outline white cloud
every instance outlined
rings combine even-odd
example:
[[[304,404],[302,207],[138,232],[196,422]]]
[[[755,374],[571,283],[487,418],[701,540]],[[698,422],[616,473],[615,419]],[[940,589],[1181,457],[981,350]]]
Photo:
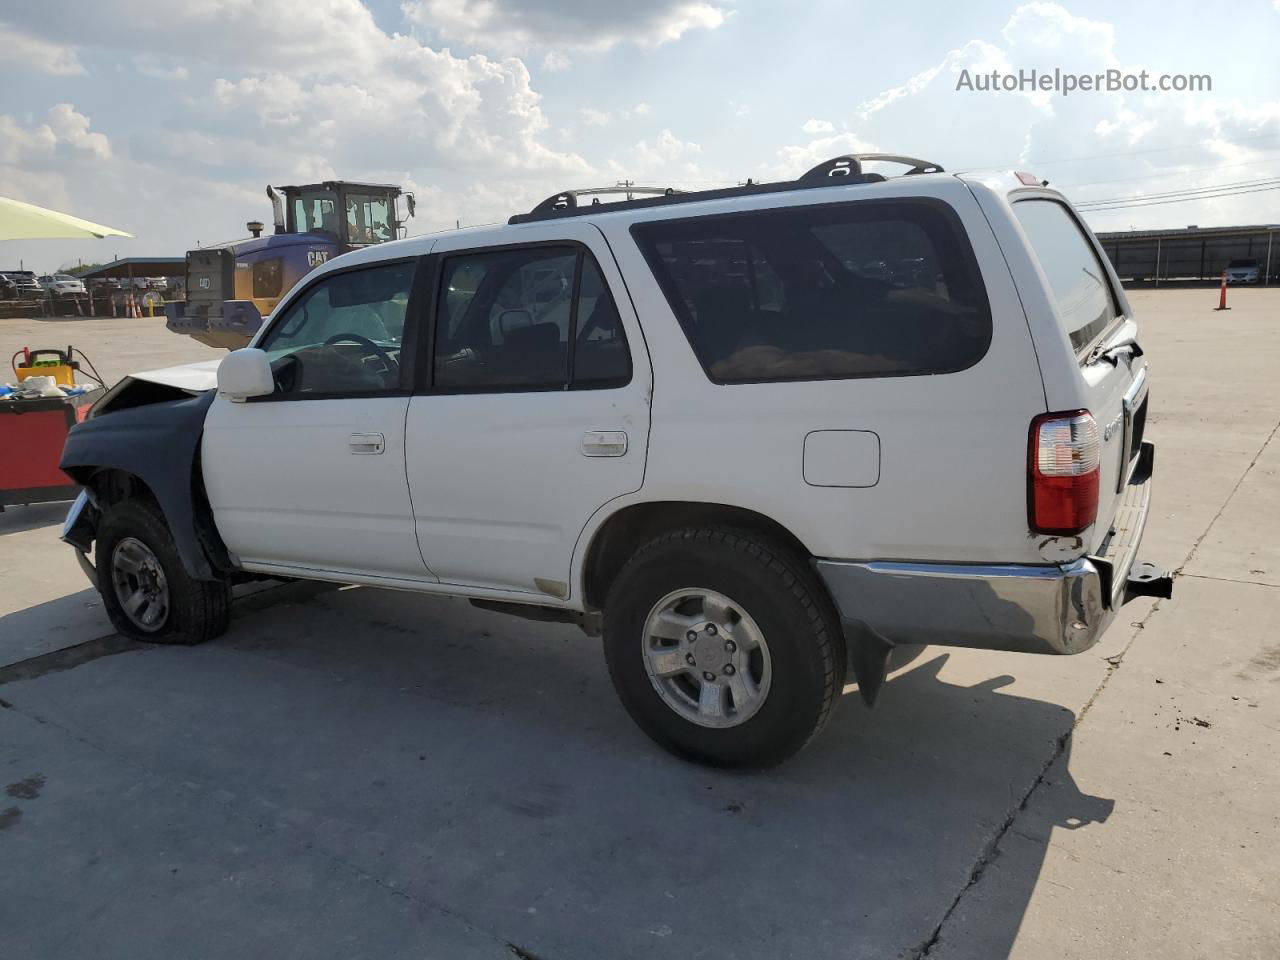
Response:
[[[654,139],[637,141],[625,157],[612,159],[609,164],[610,169],[619,177],[635,180],[648,180],[657,179],[666,182],[674,182],[700,177],[702,173],[697,160],[703,148],[697,143],[679,140],[669,129],[663,129]]]
[[[133,58],[135,68],[140,75],[153,79],[168,80],[186,80],[189,76],[189,70],[184,66],[176,64],[167,66],[148,55],[140,55]]]
[[[40,4],[12,5],[7,18],[32,34],[69,46],[123,49],[146,55],[159,49],[172,58],[215,64],[224,70],[269,68],[303,74],[326,73],[363,63],[384,45],[389,38],[376,24],[369,9],[359,0],[205,0],[197,4],[175,4],[168,0],[129,0],[127,12],[110,3],[85,3],[80,0],[41,0]]]
[[[865,141],[851,133],[843,133],[815,139],[803,144],[785,146],[778,151],[778,162],[763,168],[765,179],[787,180],[796,178],[809,169],[826,160],[849,153],[879,152],[874,144]]]
[[[539,139],[548,126],[524,63],[517,59],[495,61],[479,55],[461,59],[446,51],[434,51],[405,36],[389,37],[373,59],[314,78],[272,73],[216,82],[213,102],[222,109],[213,121],[233,128],[247,115],[255,117],[270,136],[309,152],[319,151],[344,170],[357,170],[371,159],[369,144],[376,143],[379,163],[398,167],[437,167],[469,172],[478,164],[505,171],[575,172],[589,168],[577,154],[553,151]]]
[[[939,62],[860,105],[855,121],[860,137],[881,143],[886,151],[911,153],[941,163],[949,170],[979,167],[1023,167],[1045,177],[1076,200],[1119,197],[1280,174],[1280,161],[1264,152],[1270,143],[1251,139],[1280,133],[1280,100],[1250,104],[1215,100],[1206,95],[1146,92],[1078,92],[1066,98],[1046,90],[989,93],[956,90],[961,70],[977,74],[1056,66],[1070,73],[1097,74],[1112,68],[1134,73],[1144,68],[1125,59],[1123,41],[1112,24],[1075,15],[1056,3],[1032,2],[1016,7],[994,43],[977,38],[946,54]],[[1094,228],[1126,227],[1132,222],[1215,223],[1248,222],[1259,217],[1253,197],[1247,196],[1089,215]],[[789,159],[814,159],[812,145],[784,150]]]
[[[48,111],[44,122],[28,124],[11,115],[0,114],[0,194],[63,210],[72,209],[70,183],[95,178],[113,158],[110,143],[103,134],[91,131],[89,118],[75,110],[70,104],[59,103]]]
[[[111,159],[110,143],[105,135],[90,131],[90,119],[66,103],[60,103],[48,110],[46,122],[26,128],[13,116],[0,114],[0,163],[13,165],[36,159],[45,164],[49,158],[59,154],[68,158],[90,157],[102,160]]]
[[[46,123],[34,128],[25,128],[12,116],[0,114],[0,165],[15,165],[32,159],[51,155],[56,148],[57,139],[51,128]]]
[[[805,122],[801,128],[802,132],[812,135],[834,132],[834,125],[829,121],[817,119],[810,119]]]
[[[48,111],[48,124],[59,143],[68,145],[72,150],[82,152],[100,160],[109,160],[112,154],[108,138],[102,133],[89,131],[90,121],[88,117],[74,110],[71,104],[59,103]]]
[[[591,126],[606,126],[611,122],[612,118],[611,114],[607,111],[603,111],[588,107],[584,107],[579,110],[580,115],[585,123]]]
[[[131,0],[129,17],[103,5],[47,0],[38,14],[23,8],[24,30],[56,33],[72,45],[120,52],[122,60],[147,78],[157,92],[179,77],[177,66],[189,68],[188,85],[157,101],[165,111],[148,131],[112,144],[71,107],[56,106],[42,122],[0,117],[0,186],[33,200],[71,210],[93,210],[102,222],[134,224],[145,252],[170,251],[238,235],[247,216],[264,217],[264,183],[305,182],[338,177],[433,185],[441,205],[467,223],[501,219],[572,183],[592,179],[592,167],[570,148],[549,145],[549,126],[524,61],[435,50],[413,37],[381,31],[361,0],[212,0],[196,5],[175,5],[159,0]],[[444,225],[429,203],[420,203],[414,231]],[[471,188],[480,177],[496,183],[492,189]],[[216,65],[216,80],[194,81]],[[181,209],[181,218],[145,212]]]
[[[0,60],[0,70],[19,71],[29,71],[52,76],[69,76],[82,75],[86,72],[73,47],[32,36],[9,27],[4,23],[0,23],[0,50],[4,53]]]
[[[649,47],[674,41],[693,29],[716,29],[731,15],[721,5],[703,0],[657,0],[647,3],[601,3],[596,0],[406,0],[401,7],[407,18],[418,27],[450,43],[456,43],[481,50],[514,53],[534,48],[573,49],[604,51],[626,41]]]
[[[1086,56],[1107,59],[1112,58],[1116,40],[1114,25],[1074,15],[1058,4],[1047,2],[1031,2],[1017,8],[1001,31],[1006,43],[1013,47],[1033,48],[1043,53],[1062,52],[1077,58],[1083,51]]]
[[[647,103],[641,102],[636,105],[633,109],[633,112],[637,115],[645,115],[651,113],[651,108]],[[1276,0],[1277,3],[1280,3],[1280,0]]]
[[[564,71],[568,69],[572,66],[572,62],[570,58],[562,52],[555,50],[550,50],[544,56],[542,60],[542,69],[551,73]]]

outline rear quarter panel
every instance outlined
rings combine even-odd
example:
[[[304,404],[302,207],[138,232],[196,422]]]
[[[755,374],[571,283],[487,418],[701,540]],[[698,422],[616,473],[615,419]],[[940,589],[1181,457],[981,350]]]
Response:
[[[1058,317],[1045,274],[1033,255],[1031,246],[1011,207],[1022,199],[1048,199],[1070,206],[1069,200],[1056,191],[1033,188],[1011,190],[1004,178],[996,177],[970,184],[1007,259],[1024,308],[1041,367],[1048,411],[1089,410],[1095,417],[1102,442],[1099,491],[1098,522],[1082,534],[1074,548],[1064,544],[1071,556],[1083,555],[1100,546],[1107,533],[1121,496],[1116,482],[1124,468],[1123,432],[1115,428],[1114,419],[1121,413],[1123,397],[1147,362],[1145,358],[1113,365],[1105,362],[1082,365]],[[1105,336],[1108,340],[1137,335],[1138,329],[1134,315],[1115,270],[1092,231],[1073,210],[1104,272],[1121,318]]]
[[[693,214],[678,207],[599,217],[596,221],[612,246],[643,325],[654,367],[653,414],[648,465],[643,489],[626,501],[680,500],[725,503],[763,513],[790,529],[815,556],[845,559],[892,559],[967,562],[1041,562],[1026,525],[1027,425],[1046,406],[1040,373],[1022,307],[998,243],[970,190],[956,178],[941,176],[826,189],[699,205],[698,215],[791,205],[924,196],[942,200],[954,209],[968,235],[983,276],[993,318],[993,337],[987,353],[976,365],[956,373],[928,376],[720,385],[709,380],[628,229],[632,223]],[[805,481],[804,464],[805,437],[818,430],[870,432],[878,438],[879,462],[873,484],[854,487],[819,486]]]

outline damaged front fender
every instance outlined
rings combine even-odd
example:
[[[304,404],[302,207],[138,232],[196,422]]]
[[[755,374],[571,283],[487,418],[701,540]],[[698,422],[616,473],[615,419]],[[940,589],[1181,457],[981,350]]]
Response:
[[[214,396],[213,390],[200,393],[127,377],[96,405],[91,417],[69,431],[60,466],[73,480],[95,494],[86,497],[86,504],[70,516],[62,538],[86,555],[96,534],[98,521],[107,504],[99,502],[103,491],[94,485],[108,472],[117,472],[144,486],[155,500],[165,518],[184,568],[195,579],[216,580],[233,567],[214,525],[204,493],[199,468],[199,451],[205,417]]]

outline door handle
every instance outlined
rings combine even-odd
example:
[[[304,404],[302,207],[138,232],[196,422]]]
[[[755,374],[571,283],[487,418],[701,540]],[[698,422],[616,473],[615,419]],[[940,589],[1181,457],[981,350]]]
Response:
[[[385,449],[385,436],[381,433],[352,433],[349,439],[349,452],[353,454],[374,455],[381,455]]]
[[[584,456],[591,457],[622,457],[628,450],[628,435],[622,431],[588,431],[583,435],[581,450]]]

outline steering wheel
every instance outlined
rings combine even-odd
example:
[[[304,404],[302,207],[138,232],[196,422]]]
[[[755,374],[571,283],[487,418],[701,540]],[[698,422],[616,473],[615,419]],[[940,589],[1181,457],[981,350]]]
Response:
[[[351,342],[366,348],[373,352],[384,364],[386,373],[394,373],[399,367],[386,350],[372,340],[362,335],[354,333],[339,333],[330,337],[324,342],[324,346],[331,346],[344,342]]]

